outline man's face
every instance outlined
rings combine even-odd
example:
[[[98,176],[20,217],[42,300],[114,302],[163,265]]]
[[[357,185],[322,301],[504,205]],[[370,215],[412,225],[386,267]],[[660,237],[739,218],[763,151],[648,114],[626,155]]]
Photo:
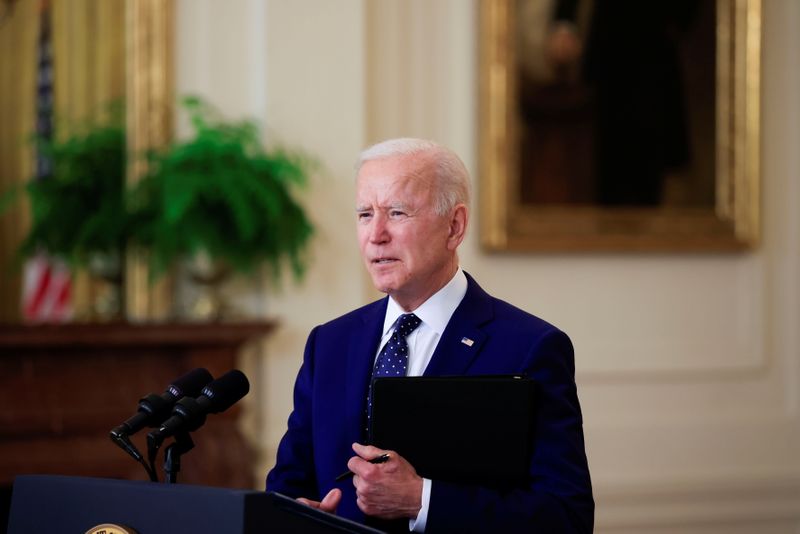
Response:
[[[418,155],[388,157],[363,163],[357,178],[356,204],[357,208],[357,231],[362,258],[376,288],[392,296],[405,310],[413,310],[444,285],[454,273],[457,263],[455,251],[463,236],[463,228],[453,233],[453,217],[437,215],[434,210],[435,188],[428,156]],[[466,216],[463,206],[461,215]]]

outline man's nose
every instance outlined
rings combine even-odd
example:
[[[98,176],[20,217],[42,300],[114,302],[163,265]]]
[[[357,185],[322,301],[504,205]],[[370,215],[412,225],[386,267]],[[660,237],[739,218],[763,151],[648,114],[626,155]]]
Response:
[[[370,241],[373,243],[383,243],[388,241],[389,236],[385,217],[381,215],[376,214],[371,221],[370,234]]]

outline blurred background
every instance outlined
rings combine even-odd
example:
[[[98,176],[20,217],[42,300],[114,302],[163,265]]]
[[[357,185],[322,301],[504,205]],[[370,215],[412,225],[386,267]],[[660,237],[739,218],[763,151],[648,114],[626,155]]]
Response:
[[[761,5],[760,136],[760,240],[749,249],[729,252],[580,252],[560,253],[488,252],[480,245],[480,2],[471,0],[174,0],[69,1],[5,0],[0,17],[0,182],[5,190],[47,172],[37,167],[37,149],[26,140],[36,129],[42,93],[52,92],[57,124],[83,120],[116,98],[127,111],[127,146],[142,150],[196,135],[179,97],[196,94],[227,121],[252,120],[264,146],[283,146],[304,155],[306,185],[290,189],[315,231],[303,249],[304,275],[296,281],[288,270],[276,280],[269,265],[227,278],[221,290],[232,313],[215,322],[219,301],[204,302],[190,267],[176,266],[152,285],[145,262],[132,253],[117,262],[126,279],[115,297],[114,276],[102,278],[86,258],[71,283],[71,305],[47,320],[23,313],[32,303],[23,288],[30,262],[14,264],[14,254],[33,219],[24,201],[5,206],[0,223],[2,325],[0,331],[0,484],[7,499],[14,474],[37,472],[142,478],[143,472],[105,437],[105,432],[135,411],[139,395],[162,391],[171,379],[192,367],[205,366],[217,377],[235,365],[249,376],[252,390],[236,412],[212,419],[194,436],[198,447],[186,459],[183,477],[192,482],[262,489],[292,405],[292,387],[308,332],[315,326],[378,297],[363,270],[356,247],[353,208],[355,158],[362,148],[381,139],[402,136],[431,138],[456,150],[470,169],[475,188],[470,234],[461,248],[461,263],[489,292],[557,325],[571,336],[575,346],[578,386],[596,502],[597,532],[800,533],[800,313],[800,150],[800,4],[792,0],[767,0]],[[42,10],[51,13],[52,89],[42,87]],[[125,179],[132,183],[145,175],[143,164],[129,161]],[[107,313],[109,302],[121,301],[120,313]],[[130,31],[149,40],[138,46]]]

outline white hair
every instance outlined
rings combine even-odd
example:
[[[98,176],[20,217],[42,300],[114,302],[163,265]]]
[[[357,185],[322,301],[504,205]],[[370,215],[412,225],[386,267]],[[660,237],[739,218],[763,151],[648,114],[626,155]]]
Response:
[[[369,147],[361,152],[356,167],[357,174],[365,162],[391,157],[418,154],[431,157],[435,171],[435,184],[437,189],[434,201],[434,210],[439,215],[447,215],[459,202],[469,207],[470,197],[470,186],[469,173],[460,158],[451,150],[432,141],[413,138],[397,138],[380,142]]]

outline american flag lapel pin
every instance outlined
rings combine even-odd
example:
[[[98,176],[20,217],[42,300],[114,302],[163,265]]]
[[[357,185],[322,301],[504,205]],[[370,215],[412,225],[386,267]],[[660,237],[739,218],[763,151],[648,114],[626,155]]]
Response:
[[[473,346],[474,342],[472,339],[466,337],[462,337],[461,342],[469,347]]]

